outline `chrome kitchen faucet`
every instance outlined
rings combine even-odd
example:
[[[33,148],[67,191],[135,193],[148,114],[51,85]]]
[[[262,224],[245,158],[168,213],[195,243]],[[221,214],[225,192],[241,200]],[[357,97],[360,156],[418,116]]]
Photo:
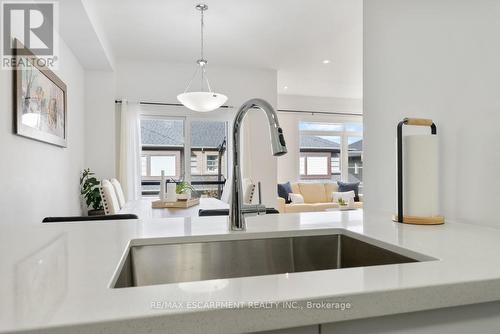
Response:
[[[259,109],[265,112],[268,120],[270,131],[272,150],[274,156],[280,156],[287,153],[286,145],[282,130],[279,125],[277,113],[269,103],[261,99],[251,99],[243,104],[239,109],[235,117],[233,125],[233,168],[231,196],[231,207],[229,217],[231,224],[231,230],[238,231],[246,230],[245,218],[245,214],[254,213],[266,213],[266,206],[261,204],[253,205],[243,203],[243,196],[241,172],[240,143],[240,132],[243,120],[248,111],[254,109]]]

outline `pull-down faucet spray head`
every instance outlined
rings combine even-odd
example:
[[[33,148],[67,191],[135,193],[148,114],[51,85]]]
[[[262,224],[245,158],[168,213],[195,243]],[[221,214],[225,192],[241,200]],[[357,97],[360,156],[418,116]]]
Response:
[[[287,149],[286,144],[281,127],[279,127],[279,126],[275,128],[271,127],[270,131],[272,147],[272,151],[274,156],[281,156],[287,153]]]

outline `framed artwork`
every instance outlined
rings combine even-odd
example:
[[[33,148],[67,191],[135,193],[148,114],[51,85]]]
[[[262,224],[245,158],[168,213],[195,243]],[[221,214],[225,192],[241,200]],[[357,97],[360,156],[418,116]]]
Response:
[[[67,147],[67,88],[64,82],[53,72],[44,66],[38,65],[36,56],[28,50],[16,39],[17,49],[24,49],[22,53],[18,53],[17,58],[18,68],[14,70],[14,79],[15,131],[18,135],[62,147]]]

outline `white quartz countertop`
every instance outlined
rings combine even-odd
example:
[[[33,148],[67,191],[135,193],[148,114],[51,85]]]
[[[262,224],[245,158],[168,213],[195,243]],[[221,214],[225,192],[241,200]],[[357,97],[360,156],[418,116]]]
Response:
[[[0,332],[23,331],[38,329],[50,333],[113,333],[171,332],[180,333],[237,333],[291,327],[500,300],[500,230],[452,222],[441,226],[413,226],[393,223],[388,216],[363,217],[362,210],[354,211],[273,215],[248,218],[247,232],[229,232],[226,217],[151,219],[128,221],[42,224],[31,225],[18,222],[2,222],[0,232]],[[413,263],[273,275],[115,289],[109,288],[122,258],[130,244],[149,244],[287,236],[333,234],[347,234],[392,250],[404,248],[403,255],[437,260]],[[306,301],[341,303],[349,308],[303,307]],[[269,302],[299,301],[301,307],[289,307]],[[244,308],[230,306],[246,301]]]

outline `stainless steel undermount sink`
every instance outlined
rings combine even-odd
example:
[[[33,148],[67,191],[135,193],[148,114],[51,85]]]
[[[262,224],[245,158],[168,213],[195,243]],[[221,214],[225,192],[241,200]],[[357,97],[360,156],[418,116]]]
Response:
[[[418,260],[342,234],[304,236],[205,242],[131,246],[113,287],[118,288],[219,279],[335,269],[416,262],[428,260],[424,256]]]

